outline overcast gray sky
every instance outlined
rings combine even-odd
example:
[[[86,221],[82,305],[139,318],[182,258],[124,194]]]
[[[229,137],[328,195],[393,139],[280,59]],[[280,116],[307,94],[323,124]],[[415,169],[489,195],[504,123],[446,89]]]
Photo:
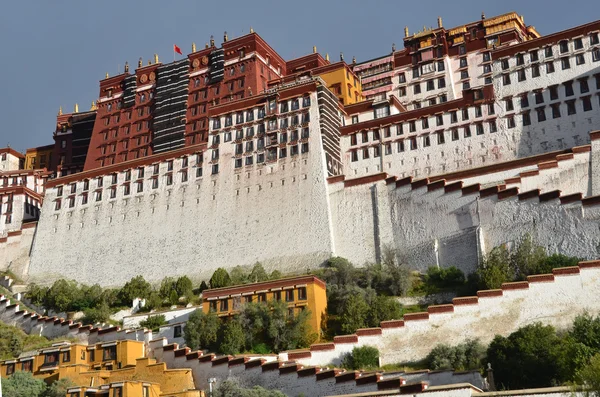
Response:
[[[173,61],[172,44],[178,44],[186,54],[191,52],[191,43],[195,41],[199,48],[214,34],[217,44],[221,44],[224,30],[233,38],[249,32],[251,25],[285,60],[310,53],[314,44],[322,54],[329,53],[333,61],[342,50],[348,63],[355,55],[358,62],[390,52],[392,43],[402,48],[403,28],[407,25],[412,33],[425,25],[435,27],[438,15],[442,17],[444,26],[451,27],[479,19],[483,10],[488,17],[515,10],[525,16],[525,22],[545,34],[593,21],[600,18],[600,1],[515,0],[493,1],[457,0],[453,1],[347,0],[322,0],[284,1],[258,0],[248,1],[152,0],[50,1],[4,0],[0,10],[0,46],[3,55],[0,64],[0,148],[8,143],[17,150],[53,143],[52,135],[57,110],[61,104],[66,111],[72,111],[74,104],[79,102],[80,110],[87,110],[98,95],[98,83],[108,71],[112,76],[121,71],[126,60],[134,68],[139,57],[149,60],[157,52],[163,62]]]

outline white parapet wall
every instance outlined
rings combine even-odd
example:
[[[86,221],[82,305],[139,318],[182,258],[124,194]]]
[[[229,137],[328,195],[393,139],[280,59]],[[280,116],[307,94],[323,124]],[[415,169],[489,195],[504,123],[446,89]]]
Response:
[[[137,314],[123,317],[123,327],[127,329],[136,328],[140,326],[140,322],[147,320],[151,316],[163,315],[168,324],[175,323],[184,322],[188,319],[190,314],[202,306],[193,306],[191,307],[179,308],[171,310],[167,310],[158,312],[144,313]]]
[[[293,359],[304,365],[322,365],[330,363],[339,364],[344,355],[352,351],[354,347],[370,345],[379,348],[381,365],[422,360],[438,343],[458,344],[471,339],[478,339],[485,344],[490,342],[496,334],[506,336],[523,326],[537,322],[551,325],[561,330],[569,328],[576,316],[586,313],[597,315],[600,311],[600,301],[597,297],[600,286],[600,261],[586,261],[575,267],[554,269],[553,274],[530,276],[527,281],[503,284],[502,289],[477,292],[477,296],[454,298],[453,304],[430,306],[427,312],[408,314],[402,319],[382,322],[380,328],[360,329],[355,334],[335,337],[334,342],[313,345],[308,349],[288,353],[288,358]]]

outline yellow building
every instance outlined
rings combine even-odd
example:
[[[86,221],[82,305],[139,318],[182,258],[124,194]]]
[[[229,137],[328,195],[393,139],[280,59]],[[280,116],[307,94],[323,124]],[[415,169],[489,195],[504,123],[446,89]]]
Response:
[[[7,377],[18,371],[31,371],[34,377],[42,379],[48,384],[60,379],[68,378],[78,386],[71,389],[66,397],[83,397],[101,395],[105,397],[139,397],[162,396],[202,397],[202,393],[195,389],[191,369],[167,369],[165,363],[157,363],[156,360],[145,357],[145,346],[143,341],[122,340],[124,341],[105,342],[89,346],[81,344],[58,343],[49,348],[39,350],[36,354],[0,363],[0,376]]]
[[[308,275],[296,277],[229,287],[205,290],[203,294],[203,301],[205,302],[202,306],[203,312],[207,313],[211,311],[216,313],[220,316],[227,316],[236,314],[243,303],[266,302],[273,300],[282,300],[288,303],[289,314],[293,315],[302,310],[310,310],[310,323],[313,329],[318,332],[321,326],[321,319],[327,308],[326,287],[325,282],[314,276]]]
[[[339,62],[319,67],[312,70],[312,75],[321,77],[326,82],[328,89],[334,93],[343,105],[350,105],[364,100],[362,92],[362,85],[360,80],[357,76],[345,62],[341,61]]]
[[[47,145],[43,146],[34,148],[30,148],[26,150],[25,159],[25,169],[29,170],[46,168],[50,169],[51,167],[52,154],[54,149],[54,145]]]

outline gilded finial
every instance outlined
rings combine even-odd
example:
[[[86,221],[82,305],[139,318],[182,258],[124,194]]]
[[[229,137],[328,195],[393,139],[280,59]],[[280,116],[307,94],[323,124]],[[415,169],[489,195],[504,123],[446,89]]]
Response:
[[[443,26],[442,22],[442,18],[440,15],[437,20],[438,24],[438,28],[442,28]]]
[[[124,71],[125,73],[129,73],[129,65],[127,61],[125,63]]]
[[[315,53],[316,55],[317,51],[317,47],[315,46],[313,46],[313,53]]]
[[[408,26],[405,26],[404,31],[405,37],[409,37],[409,30]]]
[[[90,109],[90,111],[94,111],[98,109],[97,108],[95,101],[92,101]]]
[[[143,65],[143,60],[141,56],[138,61],[138,68],[141,68]]]
[[[326,58],[325,56],[326,61],[327,61],[331,60],[329,59],[329,55],[330,54],[326,53]]]
[[[158,54],[154,54],[154,62],[155,64],[159,63],[159,59]]]
[[[58,116],[64,115],[63,114],[62,106],[59,106]]]
[[[108,79],[109,78],[109,74],[110,73],[106,72],[105,77],[105,79]]]
[[[224,42],[227,42],[228,40],[228,36],[226,30],[224,33]]]
[[[215,45],[214,37],[212,34],[210,37],[210,47],[214,47]]]
[[[344,61],[344,57],[343,52],[340,52],[340,61]]]
[[[254,33],[254,30],[252,26],[250,28],[250,33]]]
[[[196,52],[196,45],[194,41],[192,44],[192,53]]]
[[[207,43],[205,43],[205,49],[208,49],[209,48],[209,44]]]
[[[78,113],[79,112],[79,108],[77,102],[74,106],[74,113]]]

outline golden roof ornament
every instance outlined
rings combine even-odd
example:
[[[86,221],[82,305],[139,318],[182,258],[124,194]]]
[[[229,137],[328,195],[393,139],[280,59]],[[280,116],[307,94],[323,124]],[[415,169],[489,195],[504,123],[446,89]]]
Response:
[[[483,12],[482,11],[481,18],[482,20],[486,19],[485,13]]]
[[[327,61],[331,60],[329,59],[329,55],[327,52],[326,55],[325,60]]]
[[[210,37],[210,47],[214,47],[215,45],[214,37],[212,34]]]
[[[192,44],[192,53],[196,52],[196,45],[194,41]]]
[[[344,61],[344,57],[343,52],[340,52],[340,61]]]
[[[356,58],[357,57],[353,56],[352,63],[354,66],[356,63]]]
[[[150,59],[149,61],[148,59],[148,65],[151,65],[152,64]]]
[[[108,79],[109,78],[109,74],[110,73],[106,72],[105,77],[105,79]]]
[[[209,48],[209,44],[207,43],[205,43],[205,49],[208,49]]]
[[[159,63],[159,59],[158,54],[154,54],[154,62],[155,64]]]
[[[129,73],[129,65],[127,61],[125,63],[124,71],[125,73]]]
[[[313,53],[315,53],[316,55],[317,51],[317,47],[315,46],[313,46]]]
[[[228,40],[228,35],[226,30],[224,33],[224,42],[227,42]]]
[[[394,42],[392,45],[392,53],[396,51],[396,46]]]
[[[438,24],[438,28],[442,28],[443,26],[442,22],[442,18],[440,15],[437,20]]]
[[[77,102],[74,106],[74,113],[78,113],[79,112],[79,108]]]
[[[254,30],[252,26],[250,28],[250,33],[254,33]]]
[[[97,108],[95,101],[92,101],[90,109],[90,111],[94,111],[98,109]]]
[[[404,33],[405,37],[409,37],[409,30],[408,26],[405,26],[404,31]]]
[[[64,115],[63,114],[62,106],[59,106],[58,116]]]
[[[138,68],[141,68],[143,65],[143,60],[141,56],[138,61]]]

